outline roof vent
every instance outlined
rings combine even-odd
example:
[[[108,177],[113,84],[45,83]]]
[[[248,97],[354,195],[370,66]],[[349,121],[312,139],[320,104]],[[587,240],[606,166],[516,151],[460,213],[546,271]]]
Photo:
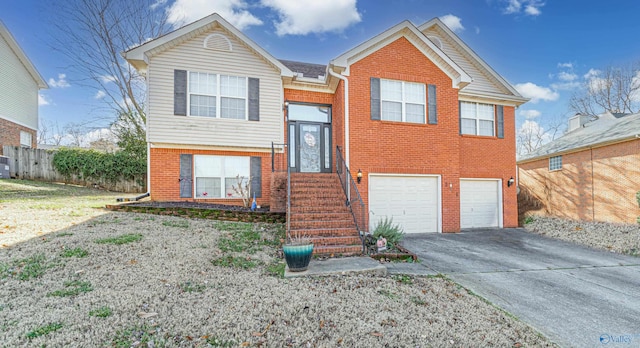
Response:
[[[435,36],[427,36],[427,38],[439,48],[442,49],[443,47],[442,41],[437,37]]]
[[[227,37],[219,33],[215,33],[208,36],[204,39],[203,47],[208,49],[224,51],[232,51],[232,43]]]
[[[571,132],[582,127],[592,119],[592,116],[587,115],[583,115],[579,113],[577,113],[577,114],[569,119],[569,123],[567,132]]]

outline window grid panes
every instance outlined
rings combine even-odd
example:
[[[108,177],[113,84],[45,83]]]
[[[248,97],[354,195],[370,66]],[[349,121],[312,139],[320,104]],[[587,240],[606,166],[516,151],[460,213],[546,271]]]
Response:
[[[460,108],[461,118],[461,133],[465,134],[487,136],[495,136],[495,105],[469,102],[461,102]]]
[[[549,171],[558,170],[562,168],[562,156],[555,156],[549,158]]]
[[[247,184],[250,177],[250,161],[249,157],[232,156],[217,156],[195,155],[194,160],[195,188],[196,198],[206,199],[229,198],[239,198],[239,195],[233,190],[233,186],[238,186],[238,176],[239,176],[243,186]]]
[[[189,116],[213,117],[243,120],[247,118],[247,78],[245,77],[223,75],[194,72],[189,72]]]
[[[426,123],[425,114],[426,90],[424,84],[400,81],[388,80],[380,80],[381,84],[381,120],[415,123]]]

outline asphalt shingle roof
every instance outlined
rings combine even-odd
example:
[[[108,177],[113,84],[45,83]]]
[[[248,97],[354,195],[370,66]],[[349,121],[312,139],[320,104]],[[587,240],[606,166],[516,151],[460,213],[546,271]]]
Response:
[[[280,62],[292,71],[296,73],[301,73],[303,77],[315,78],[326,75],[326,65],[310,63],[299,62],[295,61],[283,60],[279,60]]]
[[[624,115],[618,114],[605,113],[600,115],[598,119],[587,123],[581,128],[574,130],[551,142],[544,145],[532,152],[518,158],[518,162],[526,161],[551,156],[558,153],[571,152],[571,151],[611,142],[640,137],[640,113]]]

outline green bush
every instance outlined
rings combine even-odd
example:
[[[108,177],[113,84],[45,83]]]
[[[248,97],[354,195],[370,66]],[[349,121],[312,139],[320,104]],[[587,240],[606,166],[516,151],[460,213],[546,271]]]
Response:
[[[393,219],[385,217],[383,220],[379,221],[374,229],[373,233],[373,237],[377,239],[380,237],[384,237],[387,241],[388,247],[392,247],[397,245],[404,237],[404,232],[401,226],[393,223]]]
[[[125,151],[118,151],[114,153],[105,153],[94,150],[71,148],[61,148],[54,153],[53,162],[54,168],[65,177],[69,179],[75,176],[80,179],[90,181],[99,181],[115,183],[122,180],[129,180],[144,177],[147,171],[146,164],[146,159]]]

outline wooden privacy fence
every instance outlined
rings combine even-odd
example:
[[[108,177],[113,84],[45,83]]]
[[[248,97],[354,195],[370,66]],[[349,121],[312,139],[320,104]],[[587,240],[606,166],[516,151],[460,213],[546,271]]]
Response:
[[[130,193],[135,193],[146,192],[146,176],[129,180],[123,180],[114,183],[105,181],[97,182],[93,180],[89,181],[76,177],[67,178],[55,170],[53,163],[53,158],[56,150],[35,149],[10,146],[3,146],[3,156],[8,157],[10,165],[10,174],[12,178],[52,182],[61,182],[91,187],[99,187],[111,191]]]

